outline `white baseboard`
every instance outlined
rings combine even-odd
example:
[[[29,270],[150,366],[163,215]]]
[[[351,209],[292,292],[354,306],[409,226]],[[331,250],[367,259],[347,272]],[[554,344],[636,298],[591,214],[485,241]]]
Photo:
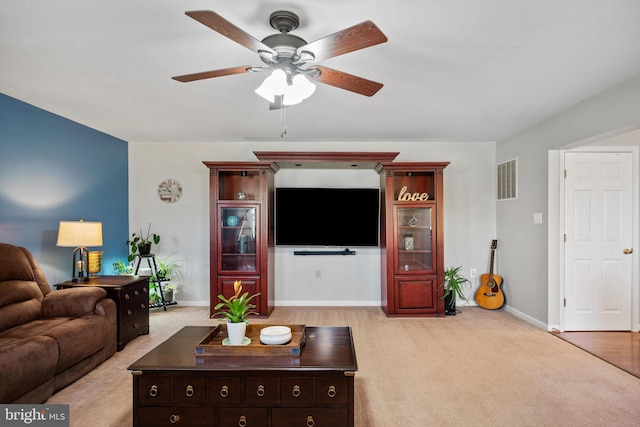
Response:
[[[548,326],[547,324],[536,319],[518,310],[514,309],[507,305],[503,308],[508,312],[521,319],[543,330],[548,331]]]
[[[208,307],[210,303],[209,300],[197,301],[190,301],[176,300],[178,304],[178,305],[189,306],[204,306]]]
[[[280,301],[276,300],[274,303],[275,307],[282,306],[306,306],[310,307],[327,306],[346,307],[350,307],[377,306],[381,306],[381,301],[354,301],[350,300],[346,301],[320,301],[298,300],[300,301],[290,300]]]

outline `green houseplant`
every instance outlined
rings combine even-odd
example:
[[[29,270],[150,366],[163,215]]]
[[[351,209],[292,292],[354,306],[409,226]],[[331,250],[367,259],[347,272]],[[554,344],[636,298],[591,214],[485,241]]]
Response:
[[[171,255],[165,258],[157,258],[157,275],[152,275],[150,280],[158,286],[162,286],[162,293],[166,302],[170,302],[173,301],[173,293],[176,288],[172,285],[163,284],[160,282],[171,280],[182,275],[182,266],[176,261],[171,260]]]
[[[114,274],[119,275],[129,275],[133,274],[133,267],[129,264],[119,259],[118,259],[112,263]]]
[[[213,309],[218,311],[213,316],[222,316],[226,318],[227,322],[227,332],[229,344],[236,345],[242,344],[245,339],[245,334],[249,314],[258,314],[255,310],[256,306],[249,302],[261,294],[259,293],[249,296],[249,292],[242,293],[242,285],[240,280],[234,281],[234,295],[228,298],[221,294],[217,295],[221,301]]]
[[[141,228],[139,233],[136,232],[132,233],[131,238],[126,242],[130,247],[130,254],[128,257],[129,262],[133,261],[138,253],[141,255],[147,255],[150,253],[151,245],[154,244],[158,244],[160,241],[160,236],[155,233],[151,233],[150,229],[152,224],[149,224],[148,231],[144,235]]]
[[[457,267],[449,267],[444,270],[444,282],[439,286],[444,289],[444,294],[442,298],[445,300],[445,315],[456,315],[456,299],[459,298],[467,302],[469,301],[462,289],[466,286],[471,287],[471,282],[460,273],[461,266]]]
[[[162,280],[168,280],[182,275],[182,266],[176,261],[171,260],[171,255],[165,258],[157,258],[157,265],[158,269],[157,274],[158,275],[157,279]]]

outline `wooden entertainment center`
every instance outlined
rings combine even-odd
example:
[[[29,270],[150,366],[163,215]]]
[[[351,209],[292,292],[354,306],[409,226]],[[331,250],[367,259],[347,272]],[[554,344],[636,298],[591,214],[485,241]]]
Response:
[[[382,308],[388,316],[444,316],[443,292],[438,285],[444,281],[443,172],[449,162],[393,162],[398,152],[254,152],[259,162],[203,162],[210,170],[210,310],[213,316],[218,294],[233,295],[233,281],[241,279],[244,291],[261,294],[256,303],[259,314],[268,317],[273,309],[274,279],[274,174],[281,168],[312,166],[316,168],[336,169],[357,167],[376,170],[380,176],[381,203],[380,208],[380,245],[382,260]]]

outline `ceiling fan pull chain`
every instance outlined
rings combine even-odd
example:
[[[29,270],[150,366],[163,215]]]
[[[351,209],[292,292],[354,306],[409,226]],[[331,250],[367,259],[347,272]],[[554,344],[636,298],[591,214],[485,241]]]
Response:
[[[281,129],[280,136],[282,139],[287,132],[286,125],[286,113],[284,104],[282,99],[280,106],[281,125]]]

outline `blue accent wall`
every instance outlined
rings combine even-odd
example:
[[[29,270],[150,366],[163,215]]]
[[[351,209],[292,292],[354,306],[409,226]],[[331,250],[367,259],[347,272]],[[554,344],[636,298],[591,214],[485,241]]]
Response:
[[[112,262],[117,258],[126,259],[128,249],[125,243],[128,237],[128,149],[127,142],[30,105],[0,93],[0,241],[26,247],[33,253],[43,269],[51,285],[59,279],[60,271],[67,275],[61,279],[68,280],[71,275],[73,248],[56,247],[58,225],[60,220],[73,221],[80,219],[103,222],[103,247],[88,249],[104,251],[101,275],[112,274]]]

